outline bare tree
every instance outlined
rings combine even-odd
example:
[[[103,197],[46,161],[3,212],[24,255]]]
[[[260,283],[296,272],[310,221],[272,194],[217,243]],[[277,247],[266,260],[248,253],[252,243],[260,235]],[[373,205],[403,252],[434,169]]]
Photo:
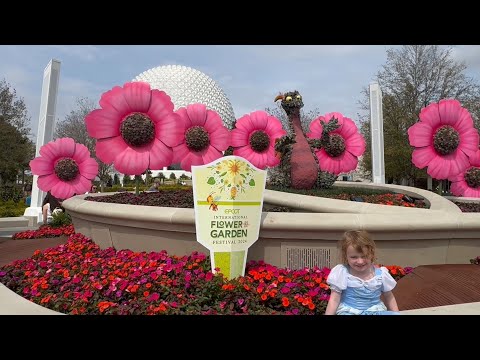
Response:
[[[382,90],[383,96],[384,135],[385,157],[385,178],[394,181],[398,181],[403,177],[415,182],[422,173],[425,178],[425,170],[420,171],[413,166],[411,162],[412,149],[409,144],[407,132],[408,128],[418,121],[421,109],[434,102],[447,98],[457,99],[469,110],[476,124],[479,125],[480,105],[480,87],[473,79],[466,76],[464,72],[467,67],[464,62],[456,62],[452,57],[452,47],[445,48],[435,45],[407,45],[400,48],[387,50],[387,62],[377,74],[377,80]],[[368,174],[371,170],[371,150],[369,100],[368,90],[362,89],[363,96],[359,104],[362,112],[359,116],[361,124],[360,129],[367,142],[367,148],[361,163],[364,173]]]
[[[317,117],[321,115],[319,110],[320,109],[316,108],[307,112],[302,108],[300,111],[300,119],[303,131],[306,135],[310,130],[310,123]],[[274,116],[280,120],[284,129],[288,132],[290,131],[289,121],[286,112],[282,108],[280,103],[276,103],[276,106],[272,108],[266,108],[265,111],[271,115]]]
[[[111,179],[110,173],[112,172],[112,165],[105,164],[96,157],[95,150],[96,139],[90,137],[86,129],[85,118],[91,111],[95,109],[95,106],[93,101],[85,97],[76,99],[76,108],[67,115],[63,121],[57,123],[55,134],[55,138],[69,137],[75,140],[75,142],[85,145],[89,150],[92,157],[95,158],[99,165],[99,171],[98,176],[100,180],[101,187],[101,191],[103,191],[105,185],[109,179]]]
[[[23,98],[17,96],[15,89],[3,79],[0,83],[0,113],[2,116],[3,121],[15,127],[21,134],[26,136],[30,134],[29,124],[30,120]]]

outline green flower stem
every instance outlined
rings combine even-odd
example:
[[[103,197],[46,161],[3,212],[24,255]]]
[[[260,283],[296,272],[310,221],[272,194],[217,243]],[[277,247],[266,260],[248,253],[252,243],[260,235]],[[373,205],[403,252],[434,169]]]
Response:
[[[137,195],[139,195],[139,191],[140,177],[141,176],[137,175],[135,177],[136,182],[135,193]]]

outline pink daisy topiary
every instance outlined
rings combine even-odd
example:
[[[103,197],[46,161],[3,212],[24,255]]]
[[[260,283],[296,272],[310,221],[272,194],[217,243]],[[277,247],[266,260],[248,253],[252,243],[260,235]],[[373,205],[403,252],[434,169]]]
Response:
[[[173,159],[173,163],[180,163],[182,170],[191,171],[191,165],[200,165],[207,164],[223,156],[222,152],[228,148],[230,139],[230,131],[224,126],[220,117],[215,111],[207,109],[204,104],[193,104],[186,107],[178,109],[176,113],[179,115],[185,129],[184,134],[184,141],[173,149],[174,154]]]
[[[52,195],[60,199],[65,199],[69,198],[75,194],[83,194],[90,189],[92,180],[98,175],[98,164],[95,159],[90,157],[90,153],[86,146],[75,143],[73,139],[69,138],[61,138],[54,141],[50,142],[40,148],[40,156],[30,161],[30,167],[33,174],[39,176],[37,184],[38,188],[46,192],[50,191]]]
[[[470,165],[465,171],[458,174],[448,179],[452,182],[450,189],[451,193],[456,196],[473,197],[480,198],[480,149],[475,154],[469,158]]]
[[[433,103],[422,109],[419,116],[421,120],[409,128],[408,132],[410,145],[415,147],[412,156],[412,162],[416,167],[421,169],[427,166],[427,173],[432,177],[438,179],[445,179],[464,172],[470,163],[468,157],[474,155],[479,145],[479,136],[477,131],[473,126],[473,121],[468,111],[462,108],[458,100],[442,100],[438,103]]]
[[[87,130],[90,136],[97,139],[96,150],[97,157],[105,163],[114,165],[115,169],[121,173],[133,175],[140,175],[148,169],[161,169],[172,164],[173,154],[172,148],[180,144],[183,139],[184,127],[179,115],[173,112],[174,106],[170,98],[165,92],[150,88],[150,84],[143,82],[130,82],[121,87],[117,86],[103,94],[99,103],[102,109],[93,110],[85,119]]]
[[[341,113],[335,112],[331,112],[319,117],[313,120],[310,124],[310,131],[306,136],[313,139],[321,139],[323,131],[322,121],[326,124],[335,118],[338,122],[339,127],[335,130],[329,133],[328,145],[316,150],[315,153],[319,162],[319,167],[321,171],[326,171],[336,175],[342,173],[351,171],[356,169],[358,164],[358,157],[364,153],[366,146],[363,136],[359,133],[356,125],[350,118],[344,117]]]
[[[281,162],[275,155],[275,140],[287,134],[282,127],[280,120],[263,111],[256,111],[239,118],[236,123],[236,128],[231,131],[231,144],[234,148],[233,155],[241,156],[246,159],[259,169],[263,169],[276,166]]]

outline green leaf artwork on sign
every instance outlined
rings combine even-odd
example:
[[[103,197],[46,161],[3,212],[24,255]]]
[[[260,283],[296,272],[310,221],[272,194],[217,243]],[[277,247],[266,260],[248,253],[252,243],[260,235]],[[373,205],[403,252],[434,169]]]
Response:
[[[210,177],[207,182],[209,185],[213,185],[215,184],[215,180],[214,177]]]
[[[253,187],[254,185],[255,187],[255,183],[254,179],[250,179],[249,184],[249,185]]]

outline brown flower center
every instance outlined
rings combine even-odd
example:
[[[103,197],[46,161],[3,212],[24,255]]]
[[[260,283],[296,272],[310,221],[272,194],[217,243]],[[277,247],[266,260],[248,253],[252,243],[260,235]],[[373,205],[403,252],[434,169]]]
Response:
[[[270,139],[266,132],[262,130],[256,130],[250,137],[249,142],[251,147],[255,152],[259,152],[259,153],[264,151],[269,148],[270,143]]]
[[[468,186],[472,188],[476,188],[480,186],[480,168],[474,167],[472,167],[465,173],[464,178]]]
[[[149,118],[142,114],[138,113],[135,113],[130,115],[122,122],[120,130],[122,137],[128,145],[135,147],[139,147],[148,144],[152,142],[155,136],[155,127],[153,123]]]
[[[457,148],[460,141],[460,137],[458,131],[452,127],[447,125],[444,125],[438,129],[434,135],[433,144],[436,151],[441,155],[447,155],[454,152]]]
[[[79,169],[77,164],[73,159],[69,158],[63,158],[59,160],[55,163],[54,169],[55,173],[60,180],[66,181],[70,181],[76,178],[76,177],[79,173]]]
[[[333,134],[329,135],[329,141],[327,145],[325,146],[325,150],[329,156],[334,157],[335,157],[339,156],[343,154],[346,148],[345,141],[343,137],[341,135],[337,134]]]
[[[188,148],[194,151],[200,151],[205,149],[209,146],[210,142],[209,133],[201,126],[193,126],[187,130],[185,134],[186,144]]]

